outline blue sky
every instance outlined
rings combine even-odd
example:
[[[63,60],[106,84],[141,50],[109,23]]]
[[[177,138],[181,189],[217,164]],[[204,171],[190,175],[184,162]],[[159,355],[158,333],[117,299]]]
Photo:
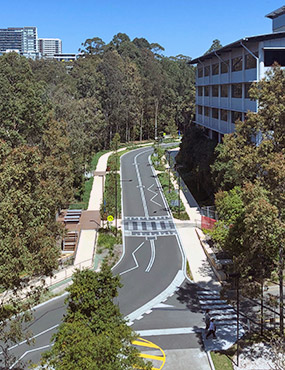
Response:
[[[270,33],[272,29],[272,22],[265,15],[285,4],[285,0],[195,0],[71,0],[14,0],[6,1],[2,0],[1,5],[1,13],[0,28],[23,26],[38,26],[38,37],[52,37],[61,38],[63,42],[63,52],[76,52],[85,39],[97,36],[103,39],[107,44],[118,31],[128,34],[131,39],[138,37],[144,37],[150,42],[157,42],[165,48],[164,54],[168,56],[182,54],[190,56],[194,58],[204,53],[210,46],[213,39],[219,39],[223,45],[230,43],[243,37],[266,33]]]

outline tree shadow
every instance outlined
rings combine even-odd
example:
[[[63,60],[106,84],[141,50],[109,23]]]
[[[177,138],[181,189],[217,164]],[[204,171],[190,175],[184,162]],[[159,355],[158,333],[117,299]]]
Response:
[[[192,312],[197,312],[201,313],[203,312],[201,309],[197,293],[200,289],[197,285],[188,281],[185,281],[178,289],[175,294],[177,300],[182,304],[186,304],[187,309],[188,309]]]

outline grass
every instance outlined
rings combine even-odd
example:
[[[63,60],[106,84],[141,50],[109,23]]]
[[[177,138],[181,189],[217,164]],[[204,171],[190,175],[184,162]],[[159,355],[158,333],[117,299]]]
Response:
[[[104,154],[110,151],[108,150],[102,150],[104,151],[100,151],[95,154],[92,158],[90,165],[90,171],[92,171],[96,170],[97,165],[100,157]]]
[[[108,215],[113,215],[111,216],[115,217],[116,204],[115,193],[115,187],[116,189],[115,180],[117,176],[117,209],[118,217],[120,217],[121,211],[121,194],[120,179],[120,175],[115,173],[108,173],[106,176],[104,191],[104,195],[105,205],[101,204],[101,210],[100,208],[101,217],[105,220]]]
[[[189,263],[187,260],[186,267],[186,272],[188,277],[193,281],[194,280],[193,277],[190,267]]]
[[[232,362],[228,357],[228,356],[219,352],[210,352],[210,354],[214,364],[216,370],[233,370],[233,367]]]
[[[83,192],[81,198],[78,202],[71,203],[69,206],[69,209],[82,209],[86,210],[88,207],[89,201],[94,179],[94,177],[92,177],[88,179],[85,179]],[[90,171],[95,171],[100,157],[107,152],[109,151],[105,150],[104,151],[100,151],[95,154],[92,158],[90,165]]]
[[[170,184],[170,193],[169,190],[169,174],[165,172],[158,174],[158,178],[162,187],[165,197],[173,214],[174,217],[178,219],[185,220],[189,220],[189,215],[185,212],[185,208],[183,203],[180,198],[180,213],[179,210],[179,206],[173,205],[172,206],[172,201],[174,201],[178,200],[178,195],[175,190],[173,185],[171,181]]]
[[[99,228],[99,233],[97,245],[98,248],[97,251],[100,255],[104,250],[108,250],[111,253],[113,250],[115,244],[121,244],[122,242],[122,236],[121,231],[117,231],[117,237],[114,233],[116,232],[112,229],[107,229],[101,228],[100,230]]]

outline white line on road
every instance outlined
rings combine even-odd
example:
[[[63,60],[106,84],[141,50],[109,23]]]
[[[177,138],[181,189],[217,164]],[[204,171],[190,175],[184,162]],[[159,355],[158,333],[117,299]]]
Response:
[[[172,335],[185,334],[192,334],[203,331],[201,330],[203,329],[198,329],[191,327],[186,327],[182,328],[175,328],[163,329],[143,330],[137,331],[138,334],[143,337],[150,336]]]
[[[150,201],[159,206],[161,207],[163,206],[159,203],[155,201],[154,202],[154,198],[158,196],[158,193],[150,189],[155,185],[153,183],[147,190],[153,193],[154,195],[150,200]]]
[[[136,155],[134,159],[134,163],[136,172],[139,185],[139,188],[141,196],[144,212],[146,217],[150,217],[149,216],[148,210],[144,193],[143,186],[141,178],[138,167],[137,158],[139,156],[142,154],[144,154],[144,152]]]
[[[141,248],[144,243],[143,241],[135,250],[136,251],[132,252],[132,255],[135,262],[135,266],[131,268],[120,273],[119,275],[122,275],[133,270],[138,268],[139,266],[139,265],[135,256],[135,253]]]
[[[11,369],[24,358],[27,354],[41,350],[46,349],[54,345],[52,344],[48,344],[50,345],[47,345],[40,347],[27,351],[15,362],[13,362],[15,363],[8,368]]]
[[[11,350],[23,344],[27,343],[27,342],[40,336],[58,327],[60,325],[58,324],[55,325],[35,335],[27,340],[25,340],[11,347],[10,346],[8,350]],[[4,352],[0,352],[1,355]]]
[[[183,270],[179,270],[171,283],[164,291],[159,294],[154,298],[147,303],[131,313],[125,317],[126,320],[133,321],[144,314],[145,314],[145,312],[152,308],[159,303],[161,303],[164,299],[166,300],[169,295],[178,289],[178,287],[182,284],[185,279],[184,271]]]
[[[153,265],[155,258],[155,245],[154,240],[151,239],[150,241],[151,251],[151,257],[148,265],[145,271],[145,272],[149,272],[151,269]]]

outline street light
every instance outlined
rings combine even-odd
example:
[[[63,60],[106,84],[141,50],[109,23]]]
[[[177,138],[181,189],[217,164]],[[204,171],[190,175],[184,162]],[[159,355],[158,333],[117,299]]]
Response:
[[[237,319],[236,323],[237,331],[237,368],[239,365],[239,304],[239,285],[240,273],[236,272],[234,273],[230,273],[229,276],[230,277],[235,279],[236,283],[236,287],[237,303]]]
[[[104,200],[104,176],[106,175],[101,174],[103,175],[99,175],[99,177],[102,177],[102,194],[103,210],[103,217],[102,221],[103,227],[104,229],[104,213],[105,215],[104,208],[105,207]]]
[[[168,157],[169,169],[168,167],[169,173],[169,188],[168,192],[170,193],[170,184],[171,186],[170,177],[170,170],[171,166],[170,161],[170,151],[168,151]]]

